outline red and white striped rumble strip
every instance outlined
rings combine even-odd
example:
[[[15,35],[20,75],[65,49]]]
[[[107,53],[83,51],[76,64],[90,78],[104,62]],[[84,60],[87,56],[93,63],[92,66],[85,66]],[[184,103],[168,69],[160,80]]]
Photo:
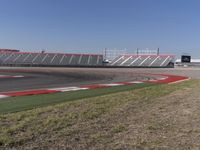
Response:
[[[74,87],[64,87],[60,88],[55,88],[49,89],[47,90],[52,90],[60,92],[76,91],[81,90],[90,89],[88,88]]]
[[[25,76],[21,75],[17,75],[13,76],[9,75],[0,75],[0,79],[3,78],[23,78]]]
[[[10,92],[6,92],[0,93],[0,98],[12,97],[23,96],[33,95],[46,94],[62,92],[65,92],[76,91],[89,89],[104,88],[112,87],[114,86],[127,85],[127,83],[131,84],[144,83],[142,82],[138,82],[132,81],[132,82],[116,83],[102,84],[90,85],[75,87],[66,87],[52,88],[48,89],[32,90],[20,91]]]
[[[164,77],[155,79],[150,80],[136,81],[123,82],[119,82],[104,84],[86,85],[75,87],[65,87],[51,88],[47,89],[33,90],[20,91],[12,92],[4,92],[0,93],[0,99],[3,98],[9,97],[24,96],[32,95],[47,94],[53,93],[64,92],[76,91],[90,89],[107,88],[117,86],[126,85],[137,84],[146,83],[163,84],[169,84],[178,82],[187,80],[190,78],[181,76],[167,75],[159,75]],[[20,77],[19,75],[18,77]]]
[[[10,96],[4,95],[0,95],[0,99],[3,98],[9,97]]]

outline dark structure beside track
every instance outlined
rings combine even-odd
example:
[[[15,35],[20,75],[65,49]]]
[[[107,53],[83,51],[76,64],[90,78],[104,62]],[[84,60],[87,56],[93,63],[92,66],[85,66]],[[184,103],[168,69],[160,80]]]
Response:
[[[0,65],[3,66],[25,66],[52,67],[120,67],[127,67],[134,68],[132,67],[141,68],[151,68],[151,67],[155,68],[162,67],[162,68],[167,67],[174,67],[174,63],[173,62],[174,56],[172,55],[121,55],[112,60],[108,62],[104,60],[103,55],[99,54],[72,54],[52,53],[48,53],[42,52],[38,53],[30,52],[21,52],[18,50],[11,50],[7,49],[1,50],[0,48]]]
[[[183,55],[182,54],[181,59],[177,59],[175,62],[176,67],[177,66],[184,67],[200,67],[200,59],[192,59],[191,55]]]
[[[190,63],[191,61],[191,56],[189,55],[182,55],[181,58],[181,63]]]

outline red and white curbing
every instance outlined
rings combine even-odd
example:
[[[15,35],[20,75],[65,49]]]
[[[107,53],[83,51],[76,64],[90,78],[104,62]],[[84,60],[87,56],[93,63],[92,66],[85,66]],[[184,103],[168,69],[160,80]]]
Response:
[[[0,95],[0,100],[2,98],[6,98],[10,96],[4,95]]]
[[[88,88],[74,87],[63,87],[61,88],[55,88],[49,89],[47,90],[59,92],[64,92],[75,91],[88,89]]]
[[[76,87],[68,87],[52,88],[48,89],[32,90],[22,91],[10,92],[6,92],[0,93],[0,99],[2,98],[11,97],[24,96],[33,95],[46,94],[62,92],[66,92],[75,91],[91,89],[106,88],[116,86],[127,85],[136,84],[147,83],[164,84],[170,84],[187,80],[190,78],[186,77],[180,76],[168,75],[160,75],[165,77],[161,78],[159,78],[155,80],[147,80],[139,81],[121,82],[105,84],[88,85]]]
[[[23,96],[33,95],[46,94],[62,92],[66,92],[75,91],[91,89],[104,88],[106,88],[116,86],[131,84],[136,84],[145,83],[143,82],[133,81],[131,82],[118,83],[102,84],[90,85],[75,87],[68,87],[52,88],[48,89],[32,90],[21,91],[11,92],[6,92],[0,93],[0,98],[12,97]]]
[[[0,79],[4,78],[2,79],[9,78],[23,78],[25,76],[21,75],[17,75],[13,76],[9,75],[0,75]]]

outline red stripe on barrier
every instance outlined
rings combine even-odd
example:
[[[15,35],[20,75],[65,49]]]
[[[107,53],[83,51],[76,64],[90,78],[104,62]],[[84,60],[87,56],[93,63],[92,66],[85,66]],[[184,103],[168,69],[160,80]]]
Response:
[[[119,56],[131,57],[129,56],[138,57],[149,57],[147,56],[155,57],[162,57],[160,58],[165,57],[171,56],[169,57],[175,57],[175,55],[172,55],[168,54],[170,55],[166,54],[159,54],[161,55],[153,54],[148,54],[150,55],[146,54],[138,54],[140,55],[134,54],[124,54],[126,55],[121,55]]]
[[[89,54],[83,54],[69,53],[55,53],[51,52],[53,53],[49,52],[42,53],[40,52],[19,52],[5,51],[2,52],[1,50],[0,53],[7,54],[36,54],[47,55],[45,54],[52,55],[66,55],[73,56],[71,55],[76,56],[104,56],[101,54],[91,54],[93,53]]]

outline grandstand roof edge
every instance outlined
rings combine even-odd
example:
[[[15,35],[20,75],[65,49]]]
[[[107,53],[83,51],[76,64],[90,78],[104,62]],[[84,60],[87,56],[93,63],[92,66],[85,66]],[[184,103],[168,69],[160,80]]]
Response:
[[[127,56],[171,56],[175,57],[177,55],[169,54],[122,54],[121,57],[122,55]]]
[[[43,52],[20,52],[22,51],[18,52],[6,51],[2,51],[2,53],[15,53],[22,54],[26,54],[30,53],[31,54],[51,54],[66,55],[73,55],[80,56],[78,55],[87,56],[87,55],[90,56],[102,56],[102,54],[87,54],[79,53],[81,54],[71,53],[61,53],[47,52],[41,53]]]

